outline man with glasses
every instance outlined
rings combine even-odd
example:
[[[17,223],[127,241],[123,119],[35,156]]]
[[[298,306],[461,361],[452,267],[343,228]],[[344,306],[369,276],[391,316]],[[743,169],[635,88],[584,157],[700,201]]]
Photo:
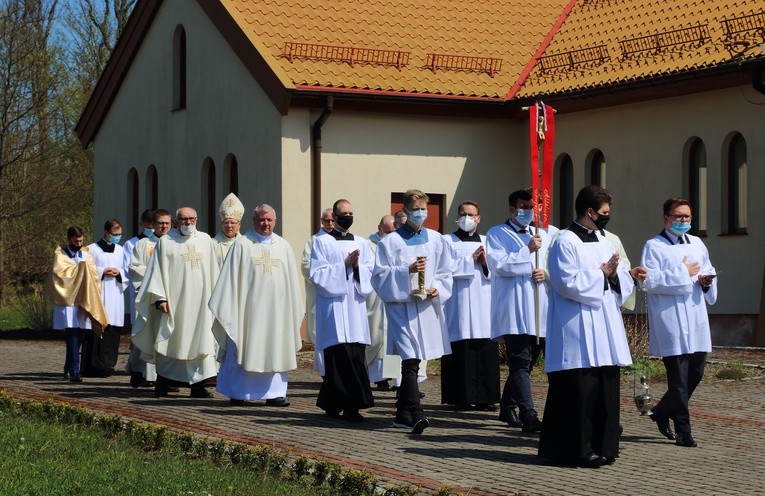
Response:
[[[316,294],[314,286],[310,279],[310,267],[311,251],[313,243],[316,237],[330,232],[334,229],[335,222],[332,212],[332,208],[327,208],[322,211],[320,218],[321,225],[318,231],[309,238],[304,247],[301,258],[301,272],[305,280],[306,308],[305,331],[305,343],[315,343],[315,334]],[[321,358],[320,354],[316,353],[314,359],[314,369],[321,375],[323,375],[323,368],[321,365]]]
[[[659,234],[644,245],[641,264],[649,271],[644,285],[648,294],[649,342],[650,355],[662,356],[667,375],[668,390],[650,414],[661,434],[683,447],[697,447],[697,442],[692,438],[688,402],[703,376],[707,353],[711,351],[711,338],[706,304],[713,305],[717,298],[716,270],[711,263],[707,249],[699,237],[687,234],[691,227],[691,204],[683,198],[670,198],[663,204],[664,228]],[[669,426],[670,419],[674,422],[675,432]]]
[[[192,207],[180,207],[175,214],[179,228],[171,230],[158,241],[136,300],[136,319],[133,335],[133,342],[142,352],[141,356],[156,365],[157,378],[154,393],[158,397],[167,396],[171,386],[191,386],[190,396],[196,398],[213,397],[205,386],[211,385],[217,373],[217,342],[225,342],[225,338],[215,339],[212,330],[213,316],[207,305],[218,274],[218,265],[215,258],[213,242],[208,234],[196,230],[197,214]],[[160,324],[153,326],[146,324],[158,316]]]

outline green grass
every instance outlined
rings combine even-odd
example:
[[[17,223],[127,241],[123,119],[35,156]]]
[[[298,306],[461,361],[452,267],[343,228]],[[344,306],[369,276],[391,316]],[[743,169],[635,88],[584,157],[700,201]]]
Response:
[[[21,314],[9,305],[3,305],[0,309],[0,331],[15,330],[23,329],[27,327]]]
[[[312,495],[321,493],[306,484],[295,481],[282,481],[276,478],[237,468],[218,466],[207,460],[190,460],[171,448],[160,451],[145,452],[123,439],[108,439],[99,431],[76,425],[63,425],[18,417],[2,411],[0,419],[3,425],[0,434],[0,494],[51,495],[72,495],[76,494],[121,495],[130,494],[153,495]]]

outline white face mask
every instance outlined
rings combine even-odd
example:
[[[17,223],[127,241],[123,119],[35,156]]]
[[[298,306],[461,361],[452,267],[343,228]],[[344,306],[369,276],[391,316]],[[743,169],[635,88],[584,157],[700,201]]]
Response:
[[[459,227],[464,231],[470,233],[476,228],[477,224],[475,220],[472,216],[465,215],[459,218],[458,223]]]
[[[195,225],[181,225],[179,228],[180,232],[184,235],[189,236],[195,233],[196,229]]]

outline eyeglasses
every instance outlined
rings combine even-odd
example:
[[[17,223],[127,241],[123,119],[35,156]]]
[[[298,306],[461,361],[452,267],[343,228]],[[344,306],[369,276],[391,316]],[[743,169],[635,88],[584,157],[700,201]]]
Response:
[[[193,222],[197,220],[197,217],[179,217],[178,220],[182,222],[187,221],[191,221]]]
[[[669,214],[666,216],[674,220],[683,221],[688,221],[692,220],[692,215],[682,214]]]
[[[324,218],[320,220],[322,221],[320,222],[329,223],[333,223],[336,221],[332,218]]]

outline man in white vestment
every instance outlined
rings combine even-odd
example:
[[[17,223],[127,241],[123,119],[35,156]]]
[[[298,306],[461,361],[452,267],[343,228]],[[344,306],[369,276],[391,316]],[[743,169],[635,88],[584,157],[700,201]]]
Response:
[[[664,230],[644,245],[641,263],[649,271],[644,283],[648,294],[649,354],[662,356],[667,375],[668,390],[650,413],[662,434],[682,447],[696,447],[697,443],[692,436],[688,403],[693,393],[703,377],[707,354],[711,349],[711,336],[706,304],[713,305],[717,299],[717,272],[711,263],[707,249],[699,237],[687,234],[691,227],[692,216],[690,202],[680,198],[670,198],[663,204]],[[669,427],[670,418],[674,422],[675,434]]]
[[[305,295],[306,299],[305,303],[306,307],[305,312],[305,343],[315,344],[316,326],[315,322],[316,316],[316,295],[314,286],[310,279],[310,266],[311,252],[314,240],[318,236],[328,233],[334,228],[335,221],[332,212],[332,208],[327,208],[322,211],[320,219],[321,226],[317,232],[308,239],[304,247],[301,257],[301,271],[305,284]],[[324,375],[323,358],[322,354],[314,349],[314,371],[323,376]]]
[[[452,278],[448,249],[440,233],[423,226],[427,216],[428,196],[419,190],[409,190],[404,195],[404,205],[408,219],[406,224],[380,241],[377,248],[372,285],[384,303],[388,322],[388,352],[400,355],[402,362],[401,385],[399,389],[394,427],[411,428],[411,433],[420,434],[430,424],[421,406],[417,374],[421,360],[438,358],[451,352],[443,311],[443,303],[451,296]]]
[[[171,229],[171,214],[167,210],[159,209],[152,212],[152,224],[154,228],[149,235],[139,240],[132,249],[129,265],[129,275],[131,282],[135,287],[136,291],[140,289],[148,266],[158,240]],[[147,362],[141,358],[141,350],[133,345],[125,367],[125,372],[131,376],[130,384],[132,388],[143,387],[154,387],[156,379],[156,369],[154,364]],[[158,320],[158,316],[155,311],[152,316]]]
[[[371,343],[366,349],[365,361],[367,366],[370,382],[376,383],[377,391],[388,391],[393,390],[388,380],[392,378],[400,380],[401,361],[399,356],[387,354],[387,341],[386,322],[383,302],[374,290],[367,299],[367,313],[368,317]],[[377,245],[381,239],[395,230],[395,217],[389,214],[382,217],[376,231],[369,236],[370,247],[375,254]]]
[[[131,256],[134,248],[139,240],[149,237],[153,234],[153,209],[146,209],[141,214],[139,226],[141,232],[124,242],[123,246],[124,266],[129,267]],[[136,292],[136,288],[128,271],[128,287],[125,293],[125,312],[127,316],[126,323],[127,330],[131,331],[130,327],[135,319],[135,308],[134,308]]]
[[[548,252],[558,229],[550,225],[547,230],[534,227],[534,207],[532,194],[527,190],[518,190],[511,193],[508,198],[509,217],[505,223],[491,228],[487,234],[487,256],[492,277],[491,300],[492,338],[504,341],[509,370],[509,374],[504,386],[500,406],[499,420],[513,427],[521,427],[524,432],[540,432],[542,424],[534,407],[530,381],[530,375],[545,345],[549,287],[546,267]]]
[[[233,242],[241,236],[240,231],[241,223],[244,213],[244,206],[234,193],[229,193],[221,203],[219,209],[219,214],[221,222],[221,231],[217,233],[213,239],[216,257],[219,266],[222,266],[226,256]]]
[[[142,351],[142,358],[156,365],[157,378],[154,393],[158,397],[167,396],[171,386],[191,386],[190,396],[196,398],[209,398],[213,395],[205,388],[214,381],[217,372],[216,341],[212,329],[213,317],[207,305],[218,274],[218,267],[214,252],[214,245],[209,235],[196,230],[197,214],[193,208],[181,206],[175,214],[179,229],[172,229],[158,241],[136,300],[136,321],[133,332],[133,344]]]
[[[112,219],[105,222],[103,238],[88,246],[96,266],[101,282],[101,293],[104,306],[109,319],[109,324],[99,338],[92,330],[87,332],[83,344],[83,361],[81,365],[81,372],[82,376],[107,377],[112,375],[118,358],[120,337],[125,321],[125,297],[124,293],[128,287],[127,268],[124,264],[124,258],[122,246],[118,244],[122,236],[122,227],[118,220]]]
[[[349,230],[353,222],[353,209],[349,200],[341,199],[333,204],[334,229],[326,235],[315,237],[311,252],[310,277],[316,290],[316,350],[323,355],[325,371],[317,400],[317,406],[324,410],[329,417],[338,417],[341,413],[345,420],[356,422],[364,420],[359,410],[374,406],[365,359],[365,350],[370,341],[366,304],[366,299],[372,291],[370,279],[374,265],[374,258],[367,239],[353,234]]]
[[[477,232],[480,221],[480,205],[472,201],[463,201],[457,208],[457,231],[443,236],[449,250],[453,280],[452,296],[446,301],[444,309],[452,353],[441,358],[441,403],[453,405],[460,411],[469,410],[494,411],[500,398],[499,387],[500,378],[498,344],[491,339],[491,278],[486,253],[486,238]]]
[[[53,301],[53,329],[64,331],[66,350],[63,378],[74,383],[82,382],[80,371],[81,357],[80,350],[87,331],[94,325],[99,335],[108,324],[108,317],[101,298],[101,285],[97,269],[88,248],[83,246],[84,232],[81,227],[73,226],[67,229],[68,246],[62,248],[58,246],[54,253],[53,265],[50,273],[49,292]]]
[[[301,348],[300,328],[304,309],[299,287],[298,272],[293,250],[288,242],[273,232],[276,222],[276,213],[271,206],[263,204],[256,207],[253,216],[254,226],[231,245],[208,306],[215,318],[214,328],[216,336],[223,337],[219,347],[225,351],[217,381],[217,391],[230,398],[231,405],[242,406],[246,401],[265,399],[266,406],[285,407],[290,404],[287,398],[288,372],[297,368],[296,352]]]
[[[548,374],[549,386],[538,453],[540,457],[554,463],[573,464],[588,468],[595,468],[614,462],[619,450],[620,367],[632,364],[620,308],[635,286],[628,270],[619,263],[616,247],[600,233],[598,218],[609,215],[612,198],[606,190],[598,186],[589,186],[582,189],[575,200],[576,220],[558,236],[549,253],[548,268],[552,290],[549,302],[545,358],[545,369]]]

